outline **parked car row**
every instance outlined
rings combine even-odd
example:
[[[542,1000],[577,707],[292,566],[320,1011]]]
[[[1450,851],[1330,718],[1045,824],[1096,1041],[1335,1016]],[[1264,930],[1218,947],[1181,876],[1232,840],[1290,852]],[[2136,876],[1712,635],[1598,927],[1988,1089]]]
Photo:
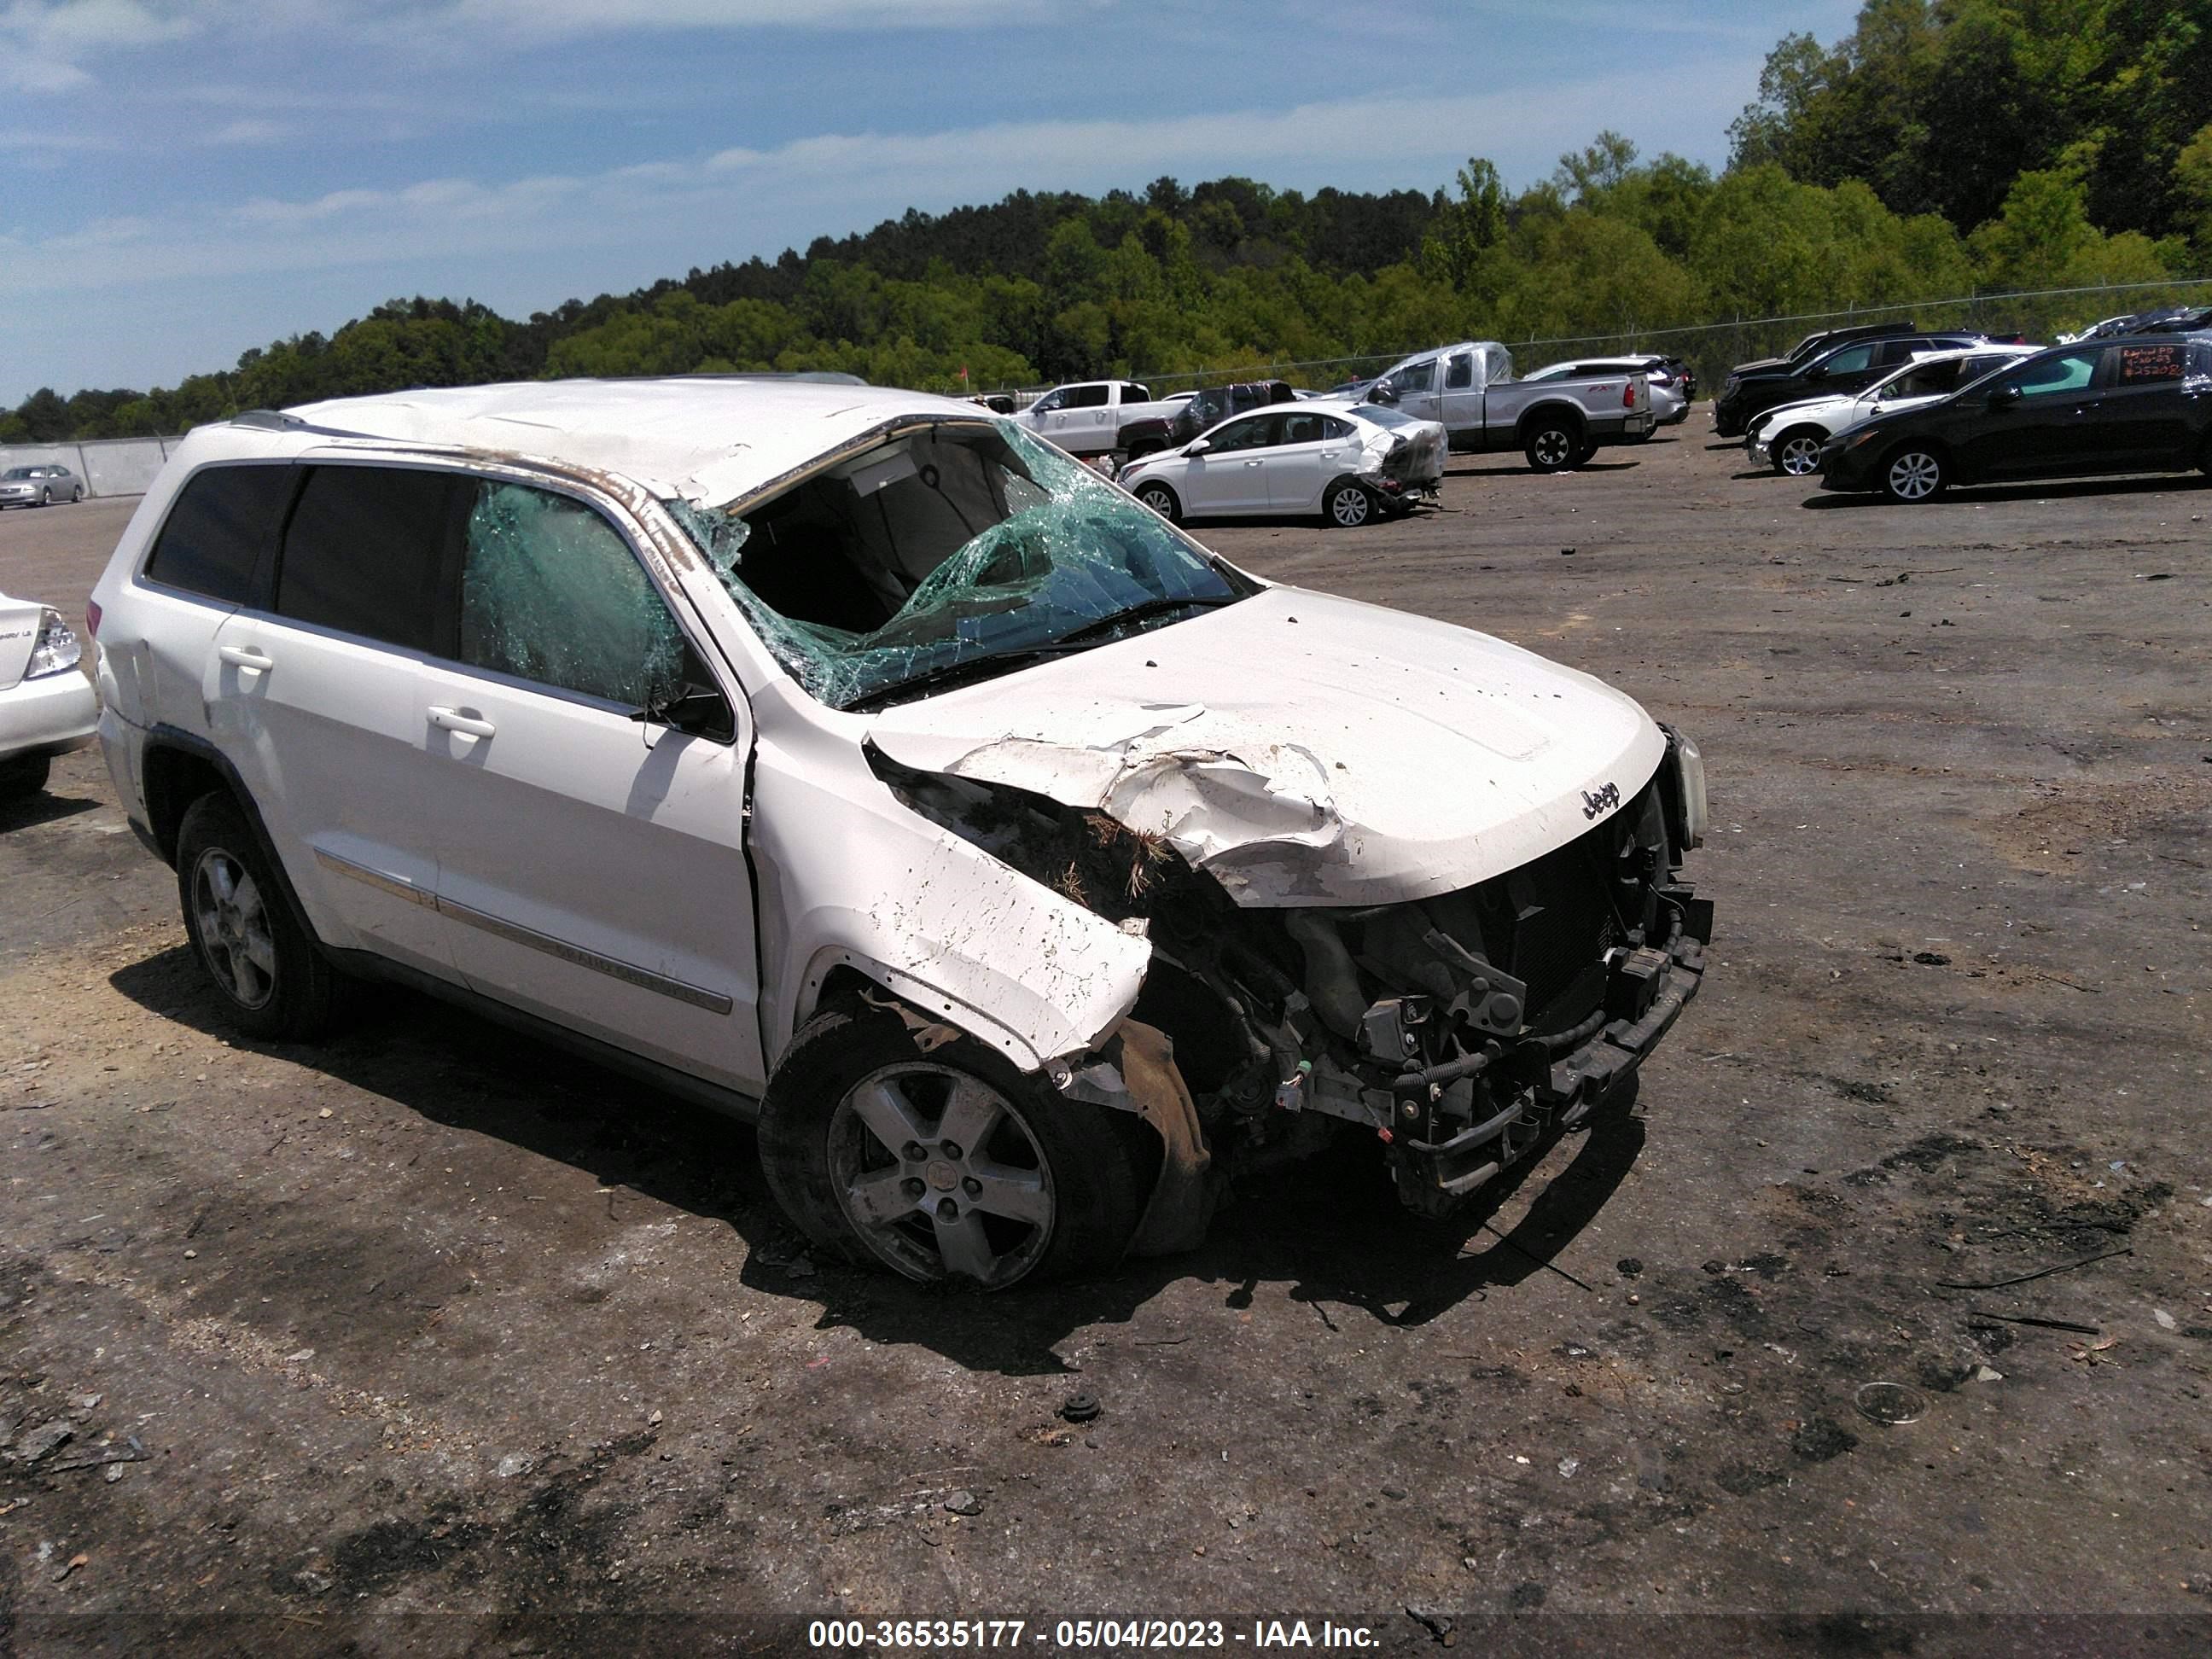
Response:
[[[1830,437],[1818,455],[1821,488],[1838,491],[1877,492],[1900,504],[1931,501],[1954,484],[2144,471],[2212,471],[2212,332],[2123,334],[2034,351],[1947,396],[1878,412]]]

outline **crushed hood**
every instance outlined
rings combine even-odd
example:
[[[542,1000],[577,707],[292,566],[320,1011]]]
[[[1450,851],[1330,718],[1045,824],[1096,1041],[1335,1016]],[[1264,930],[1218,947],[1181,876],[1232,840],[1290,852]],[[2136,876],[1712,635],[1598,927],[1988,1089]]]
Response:
[[[1021,788],[1164,837],[1194,866],[1210,872],[1240,904],[1256,907],[1400,902],[1453,890],[1510,871],[1574,838],[1636,794],[1664,757],[1664,735],[1633,701],[1594,678],[1489,636],[1421,617],[1309,592],[1277,586],[1218,611],[885,711],[870,727],[871,741],[900,765]]]

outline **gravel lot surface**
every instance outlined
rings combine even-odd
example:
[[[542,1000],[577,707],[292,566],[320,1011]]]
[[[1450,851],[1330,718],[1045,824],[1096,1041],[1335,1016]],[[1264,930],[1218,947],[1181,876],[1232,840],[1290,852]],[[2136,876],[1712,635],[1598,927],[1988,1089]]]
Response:
[[[804,1646],[809,1617],[1021,1619],[1178,1617],[1225,1618],[1232,1650],[1256,1618],[1364,1620],[1390,1650],[1595,1650],[1680,1614],[1675,1643],[1808,1652],[2169,1651],[2212,1637],[2212,1140],[2207,1134],[2212,859],[2212,486],[2197,477],[1969,491],[1917,510],[1821,497],[1705,441],[1703,420],[1557,478],[1492,458],[1455,463],[1439,511],[1356,532],[1245,522],[1200,533],[1261,573],[1486,629],[1613,680],[1705,746],[1716,826],[1689,873],[1720,907],[1708,986],[1648,1067],[1637,1108],[1571,1137],[1449,1227],[1403,1215],[1363,1147],[1235,1201],[1200,1252],[1048,1291],[944,1298],[809,1257],[763,1190],[748,1132],[409,994],[366,995],[341,1036],[313,1051],[234,1039],[185,949],[172,878],[128,834],[95,750],[59,763],[51,792],[0,818],[0,1651],[694,1651]],[[0,587],[78,611],[133,502],[0,518]],[[1077,1426],[1055,1414],[1079,1389],[1103,1409]]]

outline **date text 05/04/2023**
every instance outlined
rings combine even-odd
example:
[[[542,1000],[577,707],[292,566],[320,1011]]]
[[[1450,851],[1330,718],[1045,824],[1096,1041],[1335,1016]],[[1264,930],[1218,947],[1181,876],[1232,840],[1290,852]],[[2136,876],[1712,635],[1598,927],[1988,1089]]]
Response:
[[[1366,1626],[1319,1620],[1269,1619],[1236,1622],[1202,1619],[1066,1619],[1052,1621],[1006,1619],[816,1620],[808,1625],[808,1645],[816,1650],[858,1651],[994,1649],[1048,1644],[1057,1650],[1223,1649],[1237,1645],[1256,1650],[1313,1649],[1365,1650],[1378,1645],[1375,1633]]]

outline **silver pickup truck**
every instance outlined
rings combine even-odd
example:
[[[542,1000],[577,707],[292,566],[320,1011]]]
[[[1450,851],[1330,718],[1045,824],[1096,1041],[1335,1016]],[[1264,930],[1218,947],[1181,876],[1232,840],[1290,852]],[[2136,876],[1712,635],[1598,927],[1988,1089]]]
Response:
[[[1454,453],[1522,449],[1533,469],[1549,473],[1583,465],[1601,446],[1643,441],[1654,426],[1648,380],[1641,372],[1516,382],[1510,350],[1498,342],[1462,342],[1409,356],[1379,376],[1366,395],[1370,401],[1391,401],[1408,415],[1443,423]]]

